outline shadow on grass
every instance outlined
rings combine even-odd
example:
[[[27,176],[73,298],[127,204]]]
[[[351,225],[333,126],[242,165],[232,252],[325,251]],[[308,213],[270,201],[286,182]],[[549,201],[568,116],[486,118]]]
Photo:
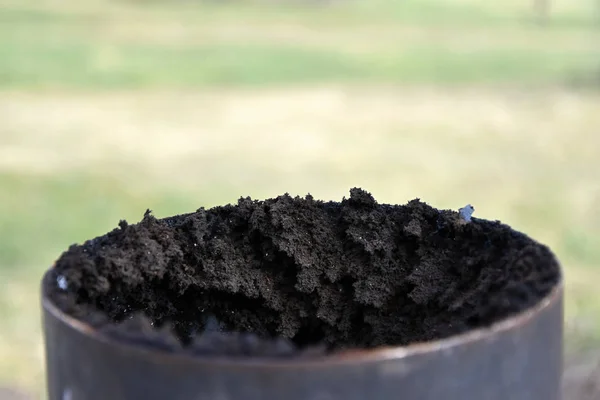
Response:
[[[567,87],[580,90],[589,90],[596,91],[600,92],[600,63],[598,67],[588,70],[582,72],[574,73],[567,81]]]

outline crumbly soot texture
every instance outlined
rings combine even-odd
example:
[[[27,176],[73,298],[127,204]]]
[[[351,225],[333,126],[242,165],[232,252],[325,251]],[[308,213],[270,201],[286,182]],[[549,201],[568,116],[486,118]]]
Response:
[[[455,211],[440,211],[416,199],[403,206],[378,204],[368,192],[354,188],[342,202],[327,202],[285,195],[263,201],[240,198],[239,203],[157,220],[148,210],[140,223],[130,225],[121,220],[119,227],[106,235],[69,247],[46,277],[45,290],[52,301],[67,314],[93,325],[115,338],[172,351],[206,355],[251,356],[296,356],[322,354],[343,349],[401,345],[438,339],[487,325],[535,305],[561,280],[558,263],[548,248],[500,223],[473,218],[466,224]]]

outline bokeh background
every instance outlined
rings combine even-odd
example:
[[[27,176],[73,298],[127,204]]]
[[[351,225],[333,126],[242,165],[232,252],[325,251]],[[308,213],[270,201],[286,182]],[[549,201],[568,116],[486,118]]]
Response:
[[[567,286],[566,309],[567,350],[566,387],[572,400],[593,392],[600,370],[595,367],[600,361],[600,255],[600,2],[596,0],[262,0],[0,0],[0,396],[42,397],[44,377],[38,286],[41,275],[69,245],[113,230],[121,218],[136,223],[148,207],[159,217],[235,201],[242,195],[260,199],[287,193],[340,201],[354,185],[370,190],[379,202],[402,203],[418,197],[436,207],[456,209],[470,203],[476,207],[476,217],[501,220],[553,247],[565,267]]]

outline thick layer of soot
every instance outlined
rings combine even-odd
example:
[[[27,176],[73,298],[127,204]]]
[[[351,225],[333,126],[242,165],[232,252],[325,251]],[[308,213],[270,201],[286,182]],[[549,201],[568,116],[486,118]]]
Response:
[[[321,354],[342,349],[398,345],[443,338],[489,324],[532,306],[551,291],[560,279],[559,265],[548,248],[500,223],[472,218],[467,222],[456,211],[440,211],[416,199],[403,206],[378,204],[370,194],[360,189],[351,189],[349,198],[334,203],[284,195],[263,202],[241,197],[239,203],[157,220],[149,211],[138,224],[130,225],[122,220],[118,228],[108,234],[68,248],[47,276],[45,289],[51,300],[66,313],[93,325],[116,338],[166,349],[208,355],[251,356],[295,356]]]

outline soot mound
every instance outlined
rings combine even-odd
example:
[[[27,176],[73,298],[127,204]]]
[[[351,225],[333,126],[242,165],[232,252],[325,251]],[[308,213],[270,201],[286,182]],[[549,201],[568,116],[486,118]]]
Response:
[[[351,189],[349,198],[337,203],[285,195],[263,201],[240,198],[239,203],[156,220],[148,210],[139,224],[130,225],[121,220],[118,228],[108,234],[69,248],[60,258],[45,280],[45,291],[60,309],[119,338],[175,351],[240,356],[286,356],[327,352],[347,348],[368,348],[438,339],[487,325],[532,306],[551,291],[560,279],[559,265],[548,248],[498,222],[477,219],[452,211],[440,211],[416,199],[403,206],[378,204],[370,194],[360,189]]]

